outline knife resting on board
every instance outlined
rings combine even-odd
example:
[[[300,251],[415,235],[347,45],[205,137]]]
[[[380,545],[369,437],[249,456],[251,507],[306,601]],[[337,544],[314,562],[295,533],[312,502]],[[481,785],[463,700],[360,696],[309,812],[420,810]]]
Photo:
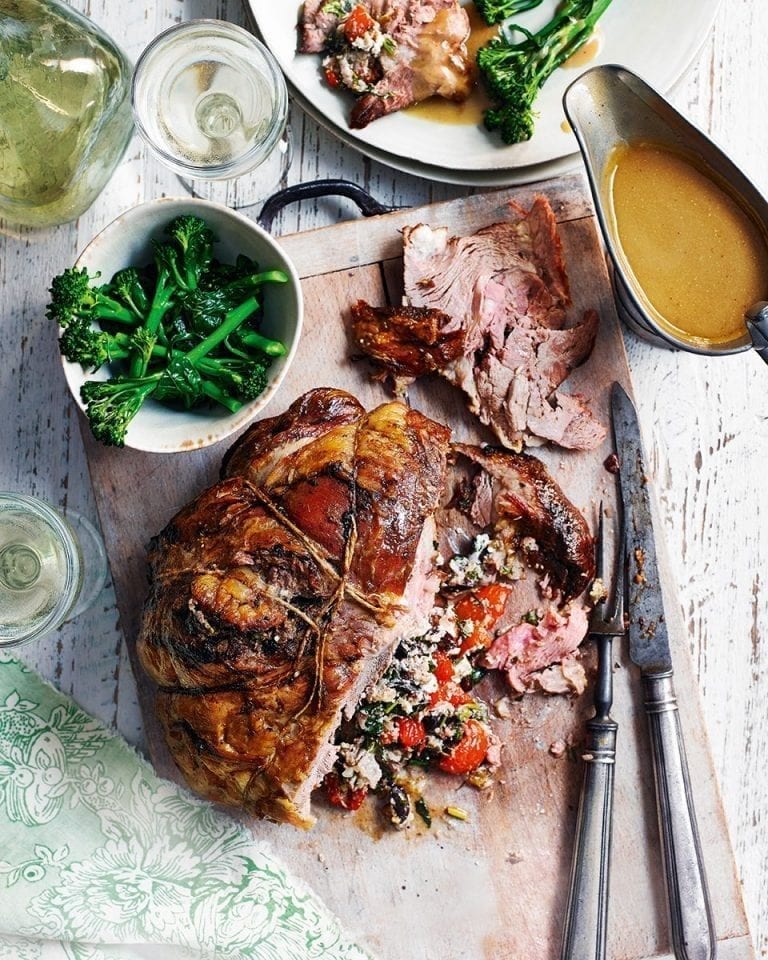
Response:
[[[677,960],[715,960],[716,940],[681,726],[673,681],[673,669],[653,532],[648,476],[644,460],[638,418],[632,402],[619,383],[613,383],[611,397],[611,411],[615,442],[620,461],[620,487],[625,529],[628,564],[628,597],[630,657],[641,670],[644,706],[648,716],[658,816],[674,953]]]

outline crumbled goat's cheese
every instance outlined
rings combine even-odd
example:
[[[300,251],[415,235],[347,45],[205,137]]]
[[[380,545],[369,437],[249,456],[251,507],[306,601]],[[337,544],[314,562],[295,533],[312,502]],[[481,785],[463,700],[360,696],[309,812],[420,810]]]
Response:
[[[382,775],[382,770],[372,752],[363,748],[358,744],[342,743],[339,747],[339,756],[344,764],[341,776],[353,784],[355,789],[360,789],[366,787],[373,789],[378,785]]]
[[[380,680],[365,697],[370,702],[394,703],[398,698],[398,692],[382,680]]]
[[[450,559],[449,565],[452,575],[449,582],[456,585],[474,584],[480,581],[483,576],[483,554],[486,552],[491,539],[488,534],[481,534],[474,538],[473,548],[469,555],[465,556],[457,555]]]
[[[467,657],[465,656],[455,661],[453,668],[454,674],[454,678],[459,681],[472,673],[473,669],[472,665]]]

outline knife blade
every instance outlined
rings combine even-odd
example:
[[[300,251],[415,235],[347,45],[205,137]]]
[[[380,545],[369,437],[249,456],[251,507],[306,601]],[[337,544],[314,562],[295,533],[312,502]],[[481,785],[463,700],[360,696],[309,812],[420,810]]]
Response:
[[[691,786],[673,681],[672,658],[653,528],[649,477],[643,452],[640,428],[634,405],[620,384],[614,382],[611,393],[611,415],[619,467],[619,482],[628,559],[628,628],[631,658],[641,671],[644,705],[648,717],[662,855],[674,953],[677,960],[714,960],[716,940]]]
[[[620,384],[614,384],[612,396],[612,413],[615,441],[620,470],[620,484],[627,548],[628,570],[628,608],[631,612],[628,628],[631,660],[645,673],[665,673],[673,670],[653,530],[648,485],[649,481],[642,450],[639,424],[634,406]]]

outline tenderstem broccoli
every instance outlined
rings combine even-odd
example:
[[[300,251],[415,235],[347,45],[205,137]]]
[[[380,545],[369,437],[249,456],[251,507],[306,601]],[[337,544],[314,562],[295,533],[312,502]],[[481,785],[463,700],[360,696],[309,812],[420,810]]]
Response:
[[[475,0],[475,5],[478,11],[489,25],[493,25],[527,10],[533,9],[540,5],[543,0]]]
[[[139,377],[119,377],[104,381],[87,381],[80,390],[94,437],[106,444],[123,447],[129,424],[146,399],[154,394],[157,399],[179,401],[188,407],[206,396],[220,403],[232,412],[236,412],[242,405],[259,395],[253,391],[258,383],[267,384],[259,371],[253,370],[253,378],[215,359],[205,362],[208,355],[223,343],[259,307],[257,297],[251,297],[226,315],[220,327],[189,351],[172,353],[164,369]],[[266,364],[262,361],[252,362],[255,367],[266,369]],[[238,395],[233,396],[226,387],[233,385]]]
[[[504,143],[512,144],[530,139],[533,133],[535,116],[532,107],[541,87],[555,69],[579,49],[592,33],[597,22],[610,4],[611,0],[565,0],[551,21],[534,35],[520,26],[511,27],[478,51],[477,62],[494,106],[485,113],[485,125],[490,130],[498,130]],[[513,41],[514,35],[522,35],[523,40]]]
[[[143,327],[138,328],[130,333],[118,332],[114,334],[94,328],[82,321],[70,323],[63,331],[59,343],[60,351],[66,359],[94,372],[106,363],[128,359],[137,355],[145,356],[148,350],[150,355],[164,356],[168,353],[164,347],[156,345]]]
[[[241,254],[232,265],[213,261],[214,234],[203,220],[190,215],[177,218],[166,227],[167,240],[153,241],[154,263],[143,269],[128,267],[117,272],[108,284],[96,285],[97,275],[89,275],[86,269],[70,267],[52,281],[48,315],[61,325],[60,351],[69,360],[93,372],[108,363],[121,372],[107,380],[85,382],[81,394],[94,436],[106,444],[122,446],[131,421],[147,398],[189,407],[207,398],[234,412],[261,394],[267,385],[269,364],[286,353],[285,345],[258,332],[261,289],[265,283],[285,283],[289,278],[280,270],[260,272],[257,263]]]
[[[86,268],[71,267],[66,269],[52,281],[50,292],[51,298],[46,311],[47,316],[63,327],[76,320],[95,321],[109,321],[132,327],[137,326],[141,319],[133,310],[110,295],[108,286],[100,287],[90,285],[92,280],[98,279],[99,274],[89,275]]]

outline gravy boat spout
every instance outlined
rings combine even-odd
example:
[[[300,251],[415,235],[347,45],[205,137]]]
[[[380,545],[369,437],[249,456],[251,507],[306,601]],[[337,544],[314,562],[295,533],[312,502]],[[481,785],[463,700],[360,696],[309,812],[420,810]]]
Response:
[[[747,304],[734,317],[736,333],[723,342],[712,342],[695,336],[683,337],[662,320],[635,276],[620,241],[614,208],[611,177],[616,151],[628,144],[649,144],[684,158],[733,201],[746,216],[768,249],[768,202],[725,154],[653,89],[629,70],[617,65],[604,65],[592,68],[577,78],[566,90],[563,101],[566,116],[576,136],[585,164],[600,226],[609,257],[618,311],[625,324],[641,337],[664,347],[713,356],[731,354],[760,346],[750,338],[761,336],[753,320],[745,317],[742,329],[739,322],[742,312],[749,314]],[[765,275],[765,292],[753,299],[768,300],[768,279]]]

